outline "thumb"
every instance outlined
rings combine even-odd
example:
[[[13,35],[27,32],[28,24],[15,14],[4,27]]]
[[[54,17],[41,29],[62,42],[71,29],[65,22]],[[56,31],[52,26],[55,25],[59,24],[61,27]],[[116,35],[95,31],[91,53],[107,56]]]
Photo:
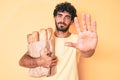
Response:
[[[76,44],[77,43],[67,42],[66,41],[65,46],[72,47],[76,48]]]

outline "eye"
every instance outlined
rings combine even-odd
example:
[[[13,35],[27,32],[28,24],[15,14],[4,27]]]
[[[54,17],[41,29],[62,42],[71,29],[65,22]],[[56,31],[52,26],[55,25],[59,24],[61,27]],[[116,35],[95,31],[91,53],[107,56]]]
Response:
[[[71,18],[72,17],[68,15],[67,14],[66,19],[70,20]]]

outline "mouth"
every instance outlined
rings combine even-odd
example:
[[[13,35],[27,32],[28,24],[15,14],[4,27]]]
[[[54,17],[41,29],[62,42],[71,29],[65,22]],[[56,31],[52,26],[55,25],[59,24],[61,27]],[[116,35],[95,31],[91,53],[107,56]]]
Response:
[[[58,22],[58,25],[61,25],[66,26],[66,23],[62,22]]]
[[[66,25],[62,24],[57,24],[61,27],[64,27]]]

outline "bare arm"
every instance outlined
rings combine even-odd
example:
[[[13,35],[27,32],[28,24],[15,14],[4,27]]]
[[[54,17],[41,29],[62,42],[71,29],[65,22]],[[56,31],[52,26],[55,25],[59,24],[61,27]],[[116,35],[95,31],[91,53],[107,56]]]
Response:
[[[28,50],[22,57],[19,62],[19,65],[25,67],[30,68],[34,68],[40,66],[42,64],[38,64],[38,61],[40,61],[40,58],[34,58],[29,55]]]
[[[51,67],[56,65],[57,63],[57,57],[55,56],[50,57],[49,58],[48,53],[44,54],[42,57],[34,58],[29,55],[28,50],[22,57],[19,62],[19,65],[27,68],[34,68],[40,66],[47,67]]]
[[[29,51],[27,51],[22,57],[19,62],[19,65],[27,68],[33,68],[41,66],[45,67],[49,67],[54,66],[57,64],[57,57],[55,56],[50,56],[48,55],[52,53],[48,51],[44,52],[45,53],[41,55],[43,56],[36,58],[32,57],[29,55]],[[35,31],[31,34],[28,34],[27,37],[28,44],[32,43],[33,42],[39,41],[39,32]],[[42,32],[41,36],[43,34]],[[41,38],[43,38],[42,36]]]

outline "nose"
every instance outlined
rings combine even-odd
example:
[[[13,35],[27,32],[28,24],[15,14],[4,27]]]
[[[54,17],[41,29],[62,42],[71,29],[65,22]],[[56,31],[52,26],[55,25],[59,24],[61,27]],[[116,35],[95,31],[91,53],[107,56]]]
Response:
[[[62,17],[61,20],[61,22],[65,22],[65,17]]]

